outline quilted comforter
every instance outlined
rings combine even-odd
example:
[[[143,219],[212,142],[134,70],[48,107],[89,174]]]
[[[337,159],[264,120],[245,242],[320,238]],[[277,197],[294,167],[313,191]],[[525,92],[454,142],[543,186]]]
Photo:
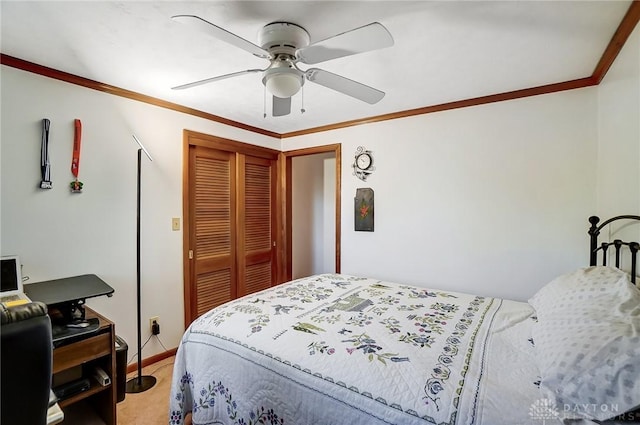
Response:
[[[543,423],[530,415],[540,392],[536,386],[536,370],[533,365],[528,323],[535,319],[527,304],[493,298],[439,291],[364,278],[341,275],[319,275],[293,281],[231,302],[211,310],[192,323],[185,333],[176,356],[170,400],[169,424],[182,425],[187,413],[191,411],[193,424],[367,424],[495,424]]]

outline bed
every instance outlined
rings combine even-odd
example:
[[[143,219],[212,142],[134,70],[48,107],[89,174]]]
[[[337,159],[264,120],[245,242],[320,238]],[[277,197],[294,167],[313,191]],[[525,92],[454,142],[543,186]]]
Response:
[[[601,244],[598,239],[606,225],[640,221],[640,216],[620,216],[600,223],[598,217],[590,217],[591,265],[556,278],[533,296],[528,303],[424,288],[356,276],[327,274],[298,279],[230,302],[205,313],[187,328],[177,352],[170,397],[169,424],[204,424],[333,424],[374,425],[391,424],[485,424],[496,425],[581,423],[596,420],[640,420],[640,414],[632,413],[640,404],[640,291],[634,286],[638,243],[618,240]],[[630,264],[620,259],[627,254],[631,259],[631,274],[618,268]],[[605,263],[615,256],[615,267]],[[595,265],[599,255],[605,265]]]

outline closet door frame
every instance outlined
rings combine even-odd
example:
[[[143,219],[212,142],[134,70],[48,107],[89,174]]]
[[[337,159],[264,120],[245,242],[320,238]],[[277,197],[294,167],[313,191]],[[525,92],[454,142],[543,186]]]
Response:
[[[191,215],[194,199],[194,195],[192,187],[192,173],[190,161],[190,152],[192,147],[200,146],[207,148],[276,161],[277,174],[283,169],[279,164],[281,157],[280,151],[233,140],[184,129],[183,134],[183,284],[185,329],[188,327],[197,308],[194,297],[193,290],[195,279],[195,270],[193,258],[194,236],[194,224]],[[285,227],[279,211],[283,196],[280,185],[276,185],[276,198],[274,214],[276,218],[276,227],[272,229],[272,235],[276,244],[276,252],[280,252],[284,246],[282,229]],[[283,255],[275,255],[275,276],[280,276],[283,265],[281,261]],[[273,284],[281,283],[280,279],[275,279]],[[281,181],[281,177],[277,175],[277,181]]]

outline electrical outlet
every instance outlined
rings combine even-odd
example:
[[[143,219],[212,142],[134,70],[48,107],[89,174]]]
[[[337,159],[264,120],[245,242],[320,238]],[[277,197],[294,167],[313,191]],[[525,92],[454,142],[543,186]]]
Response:
[[[153,332],[152,330],[154,321],[159,324],[159,316],[154,316],[150,318],[149,319],[149,329],[152,334],[153,334]]]

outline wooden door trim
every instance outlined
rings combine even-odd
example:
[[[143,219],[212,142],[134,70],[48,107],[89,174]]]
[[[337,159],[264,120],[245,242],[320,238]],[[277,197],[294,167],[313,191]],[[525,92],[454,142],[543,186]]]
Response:
[[[194,230],[191,225],[191,206],[195,201],[195,193],[191,190],[190,183],[195,181],[195,170],[190,167],[191,161],[190,137],[187,131],[183,131],[183,185],[182,189],[183,199],[183,287],[184,313],[184,327],[187,328],[191,322],[191,313],[194,303],[190,284],[195,280],[195,270],[191,265],[189,255],[191,248],[191,241],[195,239]]]
[[[246,155],[273,161],[278,161],[280,157],[280,151],[268,148],[197,132],[185,129],[183,133],[183,184],[182,189],[183,197],[183,288],[185,330],[192,321],[193,313],[197,307],[192,290],[192,285],[195,280],[195,268],[193,262],[189,257],[189,251],[193,249],[195,241],[195,229],[191,212],[191,207],[195,201],[195,195],[192,185],[195,179],[195,170],[190,169],[192,148],[201,147],[240,154],[236,157]],[[280,232],[274,232],[277,246],[283,245]],[[282,263],[276,262],[276,274],[283,268]],[[231,194],[233,204],[236,199],[236,190],[234,189]],[[274,215],[279,215],[277,210]],[[234,233],[231,238],[236,238]],[[239,167],[235,166],[236,172]]]
[[[291,159],[282,152],[280,152],[277,163],[277,177],[276,200],[278,213],[276,218],[277,240],[278,242],[276,251],[277,263],[280,267],[277,271],[276,282],[281,283],[291,280],[291,275],[287,264],[289,256],[289,251],[288,247],[291,246],[291,234],[287,230],[287,219],[291,214],[291,191],[287,192],[287,188],[291,186],[291,176],[287,171],[290,167]]]
[[[335,194],[335,272],[340,274],[341,268],[341,144],[333,144],[293,150],[283,152],[281,162],[283,162],[284,174],[280,179],[280,183],[284,194],[281,208],[284,213],[283,226],[284,240],[286,240],[286,247],[280,254],[283,258],[283,263],[284,273],[282,281],[287,281],[292,279],[292,169],[292,158],[302,156],[324,153],[334,153],[335,157],[335,179],[336,183]]]
[[[184,132],[186,137],[188,134],[189,143],[193,145],[200,145],[206,147],[212,147],[216,149],[269,159],[277,159],[278,155],[280,151],[273,149],[238,141],[233,140],[185,129]],[[216,146],[211,146],[213,142]]]

